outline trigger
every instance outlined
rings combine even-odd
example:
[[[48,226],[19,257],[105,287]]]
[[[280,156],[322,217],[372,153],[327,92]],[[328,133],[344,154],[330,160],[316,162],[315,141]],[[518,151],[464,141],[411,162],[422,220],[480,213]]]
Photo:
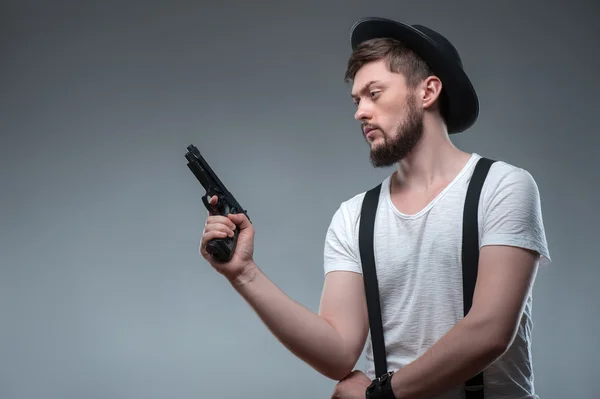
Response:
[[[217,213],[217,207],[209,203],[210,196],[207,195],[202,197],[202,201],[209,212],[213,214]]]
[[[218,203],[214,205],[210,204],[209,200],[212,196],[208,194],[204,196],[203,195],[202,200],[208,210],[213,214],[218,215],[216,214],[221,214],[221,211],[223,207],[221,204],[220,198],[218,196],[217,202]]]

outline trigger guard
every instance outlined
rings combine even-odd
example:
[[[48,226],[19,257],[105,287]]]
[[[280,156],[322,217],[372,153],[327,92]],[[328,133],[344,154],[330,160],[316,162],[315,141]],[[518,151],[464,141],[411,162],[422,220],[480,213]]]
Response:
[[[214,207],[208,202],[206,194],[205,196],[202,196],[202,201],[204,204],[206,208],[210,213],[214,213]]]

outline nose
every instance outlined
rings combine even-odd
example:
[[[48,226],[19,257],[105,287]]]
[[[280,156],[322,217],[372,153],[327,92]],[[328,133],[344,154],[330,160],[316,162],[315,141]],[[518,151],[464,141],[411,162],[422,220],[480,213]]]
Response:
[[[362,121],[366,120],[371,119],[372,115],[372,113],[370,107],[369,107],[367,102],[363,101],[361,101],[357,107],[354,117],[357,121]]]

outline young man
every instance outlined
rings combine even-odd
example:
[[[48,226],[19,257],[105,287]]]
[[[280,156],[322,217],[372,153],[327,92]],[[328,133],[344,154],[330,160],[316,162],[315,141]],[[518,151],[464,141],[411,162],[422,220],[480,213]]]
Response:
[[[388,369],[393,372],[385,392],[370,396],[374,398],[461,398],[465,396],[464,382],[484,370],[485,398],[535,398],[531,354],[531,288],[540,262],[549,263],[538,189],[529,172],[499,160],[491,166],[481,192],[478,214],[480,251],[477,279],[470,312],[464,317],[461,257],[463,210],[468,184],[480,155],[457,150],[448,137],[471,127],[478,116],[478,99],[453,46],[441,35],[423,26],[411,26],[380,18],[369,18],[358,21],[352,29],[351,44],[353,50],[345,77],[351,83],[356,112],[375,167],[398,165],[395,171],[382,182],[374,231],[374,251],[377,270]],[[368,341],[366,372],[352,371],[364,347],[369,331],[369,324],[358,239],[361,206],[365,195],[365,191],[342,203],[334,215],[326,235],[324,254],[325,279],[318,315],[294,301],[271,282],[253,261],[253,228],[244,214],[208,217],[200,247],[203,257],[230,281],[279,341],[298,357],[329,378],[339,380],[332,397],[344,399],[365,398],[365,391],[375,377],[372,345]],[[240,228],[236,252],[228,263],[215,263],[204,247],[210,239],[232,236],[235,228]]]

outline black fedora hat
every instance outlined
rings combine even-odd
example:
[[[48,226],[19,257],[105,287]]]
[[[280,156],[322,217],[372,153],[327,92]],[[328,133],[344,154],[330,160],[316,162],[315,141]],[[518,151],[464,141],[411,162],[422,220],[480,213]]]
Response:
[[[362,42],[376,38],[391,38],[399,40],[424,60],[432,71],[442,81],[442,95],[446,96],[447,104],[447,128],[449,134],[459,133],[466,130],[474,124],[479,114],[479,104],[478,97],[469,78],[463,68],[462,61],[455,47],[445,37],[431,29],[421,25],[409,25],[388,19],[376,17],[369,17],[358,20],[351,29],[351,46],[354,51]]]

